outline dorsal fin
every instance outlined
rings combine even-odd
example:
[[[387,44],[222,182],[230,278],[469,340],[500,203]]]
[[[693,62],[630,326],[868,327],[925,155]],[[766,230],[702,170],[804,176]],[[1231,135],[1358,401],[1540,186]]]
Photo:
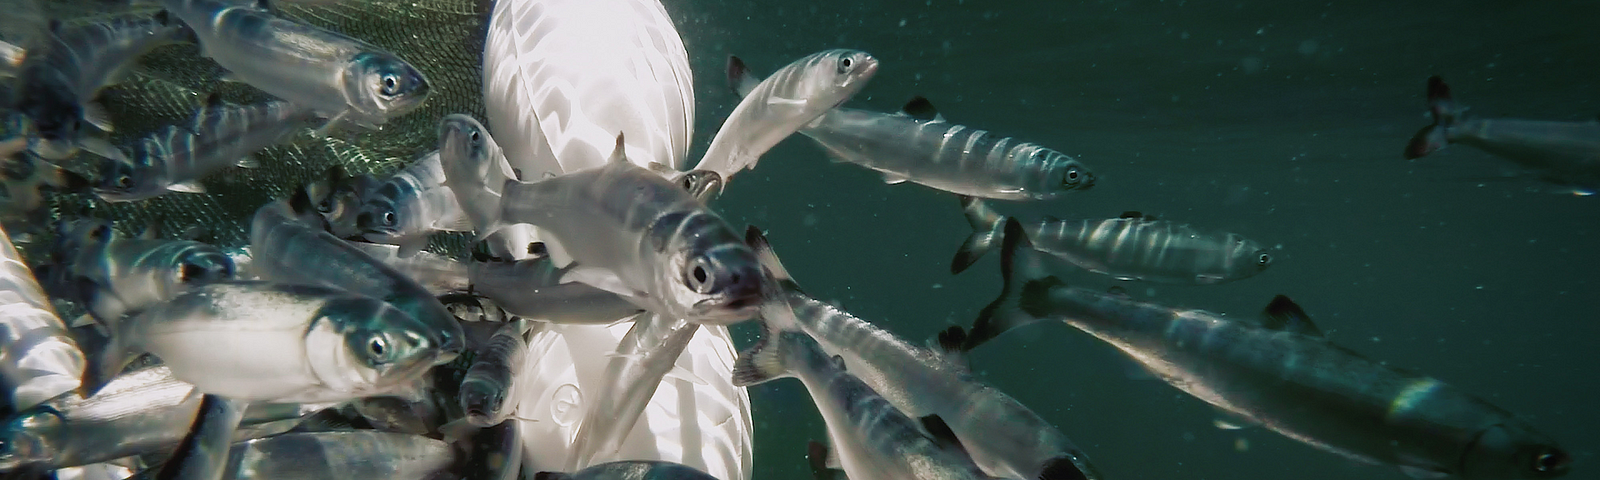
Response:
[[[726,72],[730,88],[741,98],[746,96],[752,91],[761,83],[762,79],[755,76],[748,66],[739,58],[733,55],[729,55],[727,65]]]
[[[625,151],[624,134],[620,131],[616,138],[616,141],[614,149],[610,157],[610,162],[628,162]]]
[[[1278,295],[1268,304],[1263,313],[1263,326],[1270,329],[1287,331],[1314,337],[1324,337],[1324,335],[1312,321],[1303,309],[1285,295]]]
[[[937,334],[935,346],[939,352],[949,363],[966,371],[970,371],[970,366],[965,353],[968,336],[966,330],[960,326],[951,326]]]
[[[204,105],[207,109],[223,106],[224,102],[219,92],[212,92],[206,97]]]
[[[1428,78],[1427,92],[1427,96],[1430,101],[1435,100],[1447,100],[1451,99],[1451,94],[1450,89],[1440,76],[1435,75]]]
[[[785,288],[797,291],[801,291],[798,285],[777,257],[764,233],[757,226],[749,225],[746,232],[746,243],[756,255],[759,262],[769,273],[774,281]]]
[[[1135,219],[1145,217],[1142,213],[1138,211],[1125,211],[1118,217],[1123,219],[1131,218]]]
[[[808,442],[807,458],[812,474],[813,480],[841,480],[846,478],[842,471],[838,469],[838,460],[830,456],[830,448],[822,443],[813,440]],[[829,464],[831,458],[833,465]]]
[[[953,431],[943,419],[937,415],[928,415],[919,419],[924,428],[936,444],[943,448],[964,451],[964,448]]]
[[[904,105],[901,113],[919,120],[930,121],[942,121],[943,118],[929,100],[921,96],[915,96]]]

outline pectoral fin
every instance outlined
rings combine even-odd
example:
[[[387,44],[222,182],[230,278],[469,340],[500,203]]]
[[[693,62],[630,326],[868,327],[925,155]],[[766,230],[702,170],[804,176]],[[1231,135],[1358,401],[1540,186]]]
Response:
[[[126,158],[122,151],[108,141],[101,138],[85,136],[79,138],[76,142],[79,148],[101,157],[114,160],[125,160]]]
[[[167,187],[168,191],[187,193],[202,194],[206,192],[203,186],[198,183],[198,181],[187,181],[189,182],[184,182],[172,184]]]
[[[96,102],[91,102],[82,103],[82,115],[85,122],[104,132],[110,132],[114,131],[114,127],[111,121],[108,113],[103,106]]]

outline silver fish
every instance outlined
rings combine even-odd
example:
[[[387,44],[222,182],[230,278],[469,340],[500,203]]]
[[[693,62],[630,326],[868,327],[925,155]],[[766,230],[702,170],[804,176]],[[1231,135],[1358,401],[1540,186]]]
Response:
[[[470,262],[469,267],[471,288],[476,293],[493,300],[496,305],[513,315],[560,324],[608,325],[642,311],[640,307],[617,294],[579,282],[561,282],[569,268],[556,268],[548,255],[541,255],[511,262],[489,259]]]
[[[534,480],[715,480],[713,476],[689,466],[671,462],[643,460],[630,460],[613,462],[591,466],[573,473],[553,472],[539,472],[534,475]]]
[[[896,184],[906,181],[957,194],[1004,200],[1048,200],[1066,192],[1088,189],[1095,184],[1095,176],[1085,164],[1065,154],[1034,144],[994,135],[986,131],[950,123],[923,97],[915,97],[899,112],[892,114],[845,108],[832,109],[799,131],[820,144],[832,158],[860,165],[882,173],[887,183]]]
[[[408,257],[400,257],[400,246],[356,241],[345,241],[349,245],[411,279],[433,294],[440,295],[451,292],[468,290],[472,285],[469,275],[470,264],[430,252],[418,252]]]
[[[501,202],[501,190],[506,181],[519,178],[507,162],[504,153],[484,126],[471,116],[460,114],[451,114],[442,119],[439,128],[440,141],[439,162],[447,186],[458,200],[458,204],[476,229],[491,227],[498,218],[498,209]]]
[[[863,319],[805,294],[792,282],[761,232],[753,227],[747,233],[748,242],[757,250],[765,267],[785,285],[785,295],[792,310],[784,315],[764,314],[764,319],[773,329],[800,330],[812,336],[827,352],[840,356],[849,370],[908,416],[919,417],[937,415],[945,421],[967,448],[974,461],[986,472],[997,477],[1030,480],[1096,480],[1104,478],[1091,463],[1089,457],[1054,426],[1004,392],[975,380],[962,361],[950,354],[960,341],[943,342],[944,353],[917,347]]]
[[[200,405],[201,397],[194,385],[174,379],[169,368],[158,365],[132,369],[120,375],[91,397],[70,392],[12,415],[0,429],[0,471],[11,471],[31,466],[51,469],[103,462],[129,456],[170,451],[185,435]],[[299,406],[286,404],[256,404],[248,409],[237,439],[283,432],[257,429],[297,418],[303,413]]]
[[[449,466],[454,459],[451,447],[445,442],[418,435],[361,430],[357,431],[291,433],[237,443],[232,447],[224,477],[235,480],[298,479],[303,480],[423,480]]]
[[[749,386],[784,377],[796,377],[803,383],[822,415],[844,471],[849,477],[898,480],[989,479],[965,451],[947,424],[936,415],[923,418],[922,427],[859,378],[846,371],[843,358],[829,355],[808,335],[802,332],[769,329],[760,342],[741,354],[732,371],[735,386]]]
[[[423,157],[407,168],[396,173],[365,196],[362,208],[357,217],[357,227],[368,241],[393,244],[401,247],[398,253],[401,258],[409,257],[426,247],[430,234],[435,231],[471,231],[472,227],[450,187],[444,185],[445,173],[441,165],[440,152],[436,151]]]
[[[782,68],[753,88],[728,116],[694,170],[707,170],[717,172],[723,182],[729,182],[734,174],[753,166],[764,153],[799,129],[850,98],[876,73],[879,61],[866,52],[837,49],[814,53]],[[728,64],[728,78],[742,78],[748,69],[737,57],[730,56]]]
[[[315,285],[344,290],[382,300],[431,328],[428,338],[438,341],[432,345],[439,350],[438,363],[448,362],[465,349],[465,341],[458,322],[429,291],[410,278],[326,232],[301,223],[310,218],[319,218],[305,190],[300,190],[287,202],[275,202],[259,208],[252,221],[251,234],[252,271],[263,279],[281,282]]]
[[[508,323],[497,330],[476,356],[461,383],[459,397],[460,406],[466,414],[467,422],[477,427],[490,427],[500,423],[510,416],[517,403],[514,399],[520,391],[517,380],[518,374],[524,363],[523,359],[528,349],[521,327],[518,323]]]
[[[458,206],[472,228],[480,231],[492,227],[499,217],[503,185],[509,180],[520,179],[520,175],[508,163],[504,152],[482,124],[466,114],[451,114],[442,119],[439,128],[440,164],[444,170],[445,184],[454,195]],[[523,248],[536,240],[531,226],[509,226],[494,233],[484,240],[492,255],[502,258],[523,258]]]
[[[1465,144],[1506,159],[1537,172],[1545,181],[1577,188],[1579,193],[1592,194],[1600,190],[1600,120],[1577,122],[1538,121],[1533,120],[1472,118],[1464,115],[1468,108],[1453,101],[1448,87],[1438,75],[1429,78],[1427,95],[1434,123],[1422,129],[1412,138],[1405,151],[1405,159],[1420,158],[1454,143]]]
[[[99,181],[94,190],[102,199],[115,202],[140,200],[155,197],[168,192],[203,193],[199,180],[229,166],[253,167],[257,165],[252,155],[259,150],[279,143],[308,126],[315,117],[310,111],[286,102],[276,101],[240,106],[223,104],[214,94],[189,125],[167,127],[138,141],[128,158],[107,159],[102,164]]]
[[[228,282],[197,286],[168,302],[116,322],[111,340],[100,356],[92,359],[85,375],[85,390],[92,392],[139,351],[159,356],[177,378],[193,383],[199,391],[245,401],[282,402],[332,402],[392,392],[422,375],[439,360],[441,339],[437,331],[381,300],[323,287],[252,282]]]
[[[698,323],[728,324],[752,318],[759,306],[764,281],[755,257],[724,219],[682,189],[649,170],[627,161],[622,152],[623,138],[619,135],[612,161],[606,165],[533,183],[506,182],[500,224],[530,223],[550,233],[578,266],[572,273],[587,283],[622,295],[654,312]],[[479,236],[498,229],[493,227]]]
[[[203,395],[189,433],[180,442],[172,455],[153,477],[158,480],[220,480],[224,474],[233,437],[244,415],[244,409],[247,403],[213,395]]]
[[[236,79],[244,81],[274,96],[330,117],[329,125],[344,123],[373,128],[419,107],[430,93],[430,85],[421,72],[394,54],[347,36],[281,17],[250,2],[226,0],[166,0],[165,8],[195,30],[203,55],[216,61]]]
[[[16,109],[28,117],[36,137],[30,140],[30,148],[41,157],[56,160],[69,158],[81,147],[106,158],[118,158],[121,154],[108,143],[83,131],[84,122],[107,132],[113,128],[103,109],[93,101],[101,88],[111,83],[146,52],[163,45],[193,41],[194,32],[162,11],[155,15],[133,14],[115,17],[101,22],[75,26],[53,25],[43,46],[28,51],[20,80]]]
[[[151,238],[117,238],[108,220],[80,219],[64,223],[57,241],[57,260],[51,267],[51,282],[70,295],[61,295],[81,302],[94,317],[109,325],[126,315],[169,300],[195,286],[234,278],[237,270],[231,258],[215,246],[200,242],[184,240],[159,240]]]
[[[985,310],[977,322],[1004,329],[1037,321],[1062,321],[1113,345],[1170,384],[1233,415],[1312,446],[1364,462],[1398,466],[1417,479],[1453,476],[1465,479],[1544,479],[1566,475],[1573,457],[1516,416],[1438,380],[1373,361],[1329,341],[1296,304],[1280,295],[1269,305],[1262,323],[1252,323],[1198,310],[1181,310],[1073,287],[1042,270],[1020,224],[1013,220],[1006,224],[1002,262],[1005,284],[1000,297]]]
[[[595,395],[596,403],[591,405],[579,427],[567,468],[572,469],[593,464],[597,458],[614,458],[665,377],[677,368],[676,363],[701,325],[684,320],[665,318],[657,314],[646,313],[635,321],[629,332],[622,337],[603,374],[601,386]]]
[[[1273,256],[1266,247],[1239,234],[1199,230],[1189,225],[1157,219],[1135,212],[1126,212],[1117,218],[1064,220],[1049,218],[1025,226],[1035,248],[1089,271],[1110,276],[1119,280],[1139,280],[1170,284],[1209,285],[1249,278],[1264,271],[1273,264]],[[960,273],[993,247],[1006,218],[991,209],[982,201],[969,197],[961,197],[965,217],[975,231],[958,250],[952,261],[951,273]]]
[[[4,230],[0,228],[0,383],[10,392],[7,399],[15,409],[26,409],[76,387],[85,365],[85,357],[52,304]]]

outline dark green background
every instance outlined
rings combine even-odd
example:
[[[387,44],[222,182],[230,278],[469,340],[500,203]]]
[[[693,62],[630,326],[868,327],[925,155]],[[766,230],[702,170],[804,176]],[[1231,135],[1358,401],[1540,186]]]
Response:
[[[665,0],[691,54],[698,99],[695,159],[737,100],[726,88],[722,65],[730,52],[764,73],[817,50],[842,47],[867,50],[883,61],[879,74],[848,106],[890,111],[913,95],[926,95],[951,121],[1043,144],[1087,161],[1100,178],[1094,190],[1043,203],[996,203],[999,210],[1025,218],[1115,215],[1133,209],[1211,229],[1234,231],[1282,249],[1268,272],[1234,284],[1199,287],[1123,284],[1135,297],[1174,306],[1253,317],[1274,294],[1288,294],[1306,308],[1333,340],[1382,361],[1426,372],[1524,416],[1574,454],[1573,478],[1594,478],[1600,408],[1596,270],[1600,267],[1600,198],[1579,198],[1514,174],[1507,162],[1458,146],[1414,162],[1401,159],[1402,146],[1425,124],[1424,79],[1441,74],[1475,115],[1579,121],[1600,115],[1600,7],[1594,2],[1413,2],[1191,1],[1141,2],[981,1],[749,2]],[[966,324],[998,291],[997,255],[954,278],[948,272],[949,258],[968,230],[953,197],[914,185],[886,185],[870,170],[828,162],[816,144],[796,135],[766,155],[757,168],[736,178],[716,206],[734,221],[765,227],[787,266],[809,291],[918,343],[950,324]],[[1001,338],[974,353],[974,369],[1063,429],[1113,479],[1299,479],[1406,478],[1396,469],[1359,464],[1259,429],[1219,431],[1212,408],[1156,380],[1143,379],[1119,352],[1070,327],[1047,323]],[[804,441],[826,438],[822,423],[798,381],[787,380],[752,389],[757,429],[755,479],[805,479]],[[1099,289],[1117,282],[1060,267],[1070,282]]]
[[[925,95],[954,122],[1038,143],[1082,158],[1100,178],[1095,189],[1045,203],[996,203],[1001,211],[1023,217],[1107,217],[1136,210],[1281,246],[1274,267],[1257,277],[1221,286],[1189,287],[1123,284],[1137,299],[1253,317],[1274,294],[1288,294],[1304,306],[1333,340],[1380,360],[1429,373],[1521,415],[1566,446],[1577,460],[1569,479],[1594,479],[1600,420],[1599,306],[1600,198],[1579,198],[1512,173],[1507,162],[1458,146],[1414,162],[1401,159],[1402,146],[1425,124],[1424,80],[1442,74],[1472,114],[1577,121],[1600,115],[1600,4],[1592,1],[1304,2],[835,1],[831,2],[664,0],[690,52],[698,94],[695,159],[737,100],[724,83],[724,58],[733,52],[764,73],[822,48],[866,49],[882,60],[881,70],[849,106],[890,111],[913,95]],[[999,290],[995,255],[956,278],[947,273],[951,254],[969,232],[952,196],[910,184],[890,186],[862,167],[829,163],[813,143],[797,135],[767,154],[756,169],[739,175],[715,206],[736,223],[764,226],[788,267],[809,291],[918,343],[949,325],[966,325]],[[974,370],[1063,429],[1112,480],[1403,479],[1395,469],[1361,465],[1258,429],[1219,431],[1212,408],[1144,375],[1112,348],[1063,325],[1037,325],[1001,338],[973,353]],[[171,196],[108,209],[128,232],[159,219],[176,232],[200,222],[212,228],[222,244],[242,244],[250,211],[339,163],[358,173],[391,171],[430,147],[439,116],[481,112],[475,63],[487,0],[339,0],[312,7],[284,6],[289,15],[361,37],[417,63],[440,87],[427,105],[378,132],[357,132],[268,149],[262,170],[207,179],[214,196]],[[196,62],[192,45],[154,53],[127,83],[109,89],[107,101],[123,141],[188,117],[208,89],[248,102],[254,92],[215,82],[209,62]],[[822,422],[798,381],[787,380],[752,389],[756,422],[756,480],[804,479],[804,441],[825,438]],[[99,2],[44,2],[54,18],[101,13]],[[1068,282],[1096,289],[1116,282],[1060,267]],[[737,327],[748,344],[755,327]]]

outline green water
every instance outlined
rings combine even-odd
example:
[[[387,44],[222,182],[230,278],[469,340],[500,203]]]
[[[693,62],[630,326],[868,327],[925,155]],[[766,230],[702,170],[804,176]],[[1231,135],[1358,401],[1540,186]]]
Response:
[[[1088,162],[1100,178],[1093,190],[1042,203],[996,203],[1000,211],[1026,218],[1116,215],[1132,209],[1281,245],[1274,267],[1256,277],[1225,285],[1188,287],[1122,283],[1136,299],[1253,317],[1275,293],[1289,295],[1306,308],[1332,340],[1378,360],[1428,373],[1519,414],[1563,445],[1576,459],[1570,478],[1594,478],[1600,415],[1597,303],[1600,299],[1600,204],[1514,174],[1508,163],[1460,145],[1415,162],[1401,159],[1402,146],[1426,123],[1424,85],[1428,75],[1441,74],[1474,115],[1577,121],[1600,115],[1600,4],[1593,2],[1014,2],[934,0],[897,2],[666,2],[690,52],[699,100],[695,143],[701,151],[736,101],[722,78],[724,57],[732,52],[762,72],[823,48],[866,49],[883,61],[879,73],[849,106],[891,111],[913,95],[927,96],[950,121],[1050,146]],[[865,168],[828,162],[814,142],[796,135],[765,156],[758,168],[737,178],[716,205],[734,221],[766,227],[777,250],[808,291],[919,343],[949,325],[966,325],[999,290],[997,256],[987,257],[961,277],[948,274],[949,259],[968,231],[953,197],[912,184],[887,185]],[[1118,351],[1065,325],[1038,325],[996,340],[973,353],[974,370],[1063,429],[1111,479],[1404,479],[1399,470],[1349,461],[1260,429],[1219,431],[1211,407],[1137,371]],[[798,382],[786,379],[753,389],[757,479],[806,479],[805,440],[826,438],[823,425]],[[1060,267],[1069,282],[1098,289],[1118,282]]]
[[[1600,198],[1581,198],[1514,172],[1507,162],[1459,145],[1416,162],[1401,159],[1402,146],[1425,124],[1424,80],[1441,74],[1474,115],[1577,121],[1600,115],[1600,3],[1591,1],[1325,2],[1011,2],[967,0],[816,2],[664,0],[692,57],[698,100],[695,159],[736,102],[722,74],[727,54],[736,54],[761,73],[827,47],[867,49],[883,62],[877,76],[848,106],[891,111],[915,94],[928,97],[951,121],[1055,148],[1086,161],[1099,177],[1094,189],[1043,203],[994,203],[1000,211],[1021,217],[1110,217],[1132,209],[1209,229],[1237,232],[1279,249],[1268,272],[1233,284],[1190,287],[1121,283],[1136,299],[1252,317],[1277,293],[1302,304],[1332,340],[1376,359],[1433,375],[1521,415],[1574,455],[1573,479],[1600,478],[1593,461],[1600,446],[1600,356],[1596,356],[1600,292]],[[966,325],[999,291],[996,254],[959,276],[948,274],[950,257],[969,231],[953,196],[914,185],[887,185],[865,168],[828,162],[813,142],[796,135],[766,155],[755,170],[739,175],[715,205],[735,223],[763,226],[789,269],[809,292],[918,343],[950,325]],[[1359,464],[1257,428],[1229,431],[1214,428],[1211,407],[1141,373],[1116,350],[1064,325],[1045,324],[1008,334],[972,353],[973,369],[1065,431],[1111,480],[1404,479],[1396,469]],[[243,220],[255,206],[341,161],[361,172],[394,170],[427,143],[439,115],[475,112],[473,50],[480,46],[482,2],[435,0],[416,8],[388,1],[352,0],[303,16],[323,26],[366,25],[362,38],[403,54],[448,86],[422,110],[352,142],[331,137],[268,150],[267,157],[293,159],[261,184],[224,176],[206,182],[241,199],[236,205],[167,199],[113,208],[123,227],[140,227],[153,216],[183,226],[203,221],[216,225],[218,238],[243,241]],[[783,379],[754,389],[756,480],[807,479],[804,442],[827,435],[800,383]],[[158,104],[108,101],[113,113],[142,112],[164,124],[179,121],[198,104],[201,71],[178,71],[154,57],[156,76],[141,72],[117,91]],[[1101,289],[1120,283],[1059,265],[1062,276],[1075,285]],[[397,131],[425,132],[396,141],[361,143]],[[153,125],[118,128],[128,139],[149,132]],[[222,86],[235,102],[249,99],[239,86]],[[748,345],[756,328],[737,327]]]

